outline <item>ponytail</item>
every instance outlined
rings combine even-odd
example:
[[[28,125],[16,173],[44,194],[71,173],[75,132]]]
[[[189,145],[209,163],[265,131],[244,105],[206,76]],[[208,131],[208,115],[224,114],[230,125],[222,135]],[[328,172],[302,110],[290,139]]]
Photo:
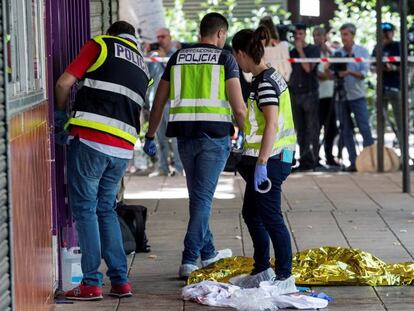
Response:
[[[232,46],[235,51],[242,51],[252,58],[252,59],[256,65],[260,63],[262,58],[264,54],[264,47],[262,41],[269,42],[270,38],[270,35],[268,31],[264,26],[260,26],[254,31],[250,29],[244,29],[235,34],[232,40]]]

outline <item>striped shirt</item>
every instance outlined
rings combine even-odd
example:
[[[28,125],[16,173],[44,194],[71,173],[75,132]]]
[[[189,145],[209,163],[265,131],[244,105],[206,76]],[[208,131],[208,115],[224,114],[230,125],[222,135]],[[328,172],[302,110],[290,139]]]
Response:
[[[278,106],[279,104],[278,95],[279,97],[280,93],[268,80],[270,75],[274,73],[275,70],[272,68],[270,68],[265,70],[257,76],[252,78],[251,90],[250,97],[251,101],[256,100],[259,107],[267,106],[270,105],[274,105]]]

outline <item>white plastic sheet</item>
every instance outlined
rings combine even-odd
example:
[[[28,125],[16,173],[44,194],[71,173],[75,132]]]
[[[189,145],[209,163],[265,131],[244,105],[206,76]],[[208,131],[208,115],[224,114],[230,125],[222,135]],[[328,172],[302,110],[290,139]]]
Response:
[[[199,283],[189,285],[183,288],[182,293],[183,300],[192,300],[204,305],[223,307],[232,307],[242,311],[273,311],[279,308],[313,309],[324,308],[328,305],[328,301],[300,294],[282,295],[276,294],[268,284],[261,284],[261,287],[248,289],[241,289],[240,287],[233,285],[208,281],[204,281]]]

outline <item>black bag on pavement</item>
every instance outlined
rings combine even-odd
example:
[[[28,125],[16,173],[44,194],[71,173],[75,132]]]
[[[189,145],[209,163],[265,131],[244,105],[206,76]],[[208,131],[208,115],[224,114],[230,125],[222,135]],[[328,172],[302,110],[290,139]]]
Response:
[[[116,210],[118,215],[126,225],[134,238],[135,242],[135,248],[134,250],[136,253],[141,252],[150,252],[150,245],[148,245],[148,241],[147,237],[145,233],[145,227],[147,216],[147,208],[143,206],[139,205],[127,205],[123,203],[118,203]],[[120,221],[125,251],[127,254],[127,249],[129,249],[129,234],[123,232],[122,229],[123,226]],[[131,253],[132,251],[128,252]]]
[[[135,238],[129,227],[122,217],[118,215],[118,219],[120,226],[122,237],[124,250],[127,255],[131,254],[131,253],[135,252],[136,246]]]

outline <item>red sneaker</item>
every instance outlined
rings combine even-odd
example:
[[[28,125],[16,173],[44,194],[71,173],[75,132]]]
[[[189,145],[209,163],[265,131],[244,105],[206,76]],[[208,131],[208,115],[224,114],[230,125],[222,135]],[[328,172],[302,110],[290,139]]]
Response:
[[[81,300],[88,301],[99,300],[103,299],[102,292],[102,288],[101,288],[97,286],[89,286],[83,283],[80,284],[80,285],[76,287],[71,290],[65,292],[65,298],[69,300]]]
[[[133,296],[132,295],[132,287],[130,283],[128,281],[128,283],[121,285],[112,285],[111,288],[109,295],[112,296],[120,298]]]

